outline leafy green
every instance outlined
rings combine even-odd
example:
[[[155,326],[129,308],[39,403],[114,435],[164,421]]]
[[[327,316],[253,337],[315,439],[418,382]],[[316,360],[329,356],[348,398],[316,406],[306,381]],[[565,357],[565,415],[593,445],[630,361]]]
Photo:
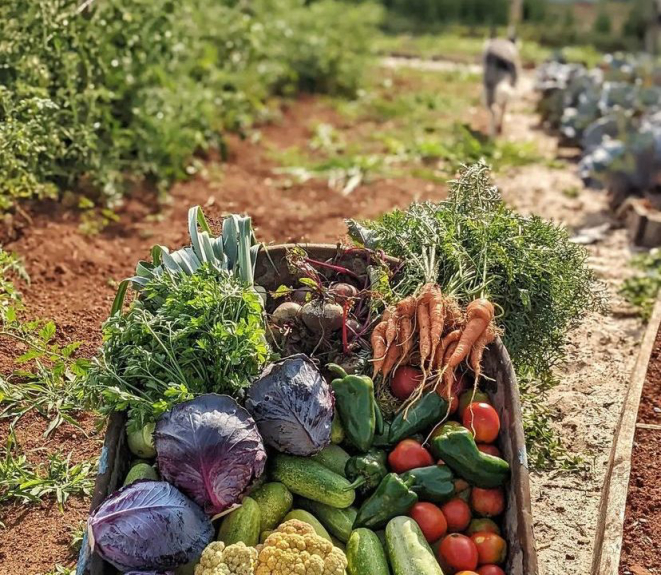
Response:
[[[166,271],[152,278],[141,288],[140,295],[125,315],[116,314],[110,317],[103,326],[104,341],[99,357],[95,359],[86,384],[86,393],[103,412],[128,409],[131,429],[135,429],[155,419],[175,404],[203,393],[214,392],[239,396],[268,358],[269,350],[266,343],[261,297],[226,272],[214,270],[205,264],[192,275],[174,274]]]
[[[627,301],[638,309],[640,316],[647,321],[651,316],[656,299],[661,288],[661,251],[655,248],[648,253],[638,255],[633,257],[630,263],[631,266],[642,272],[631,278],[627,278],[624,282],[620,291]]]

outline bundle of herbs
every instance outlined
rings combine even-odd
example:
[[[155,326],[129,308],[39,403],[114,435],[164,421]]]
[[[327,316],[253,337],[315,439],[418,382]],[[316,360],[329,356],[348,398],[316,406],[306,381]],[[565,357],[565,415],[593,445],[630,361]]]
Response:
[[[262,300],[253,289],[225,271],[212,268],[210,264],[204,264],[191,275],[176,273],[165,270],[142,285],[139,296],[124,315],[116,313],[107,320],[103,328],[104,342],[99,356],[95,359],[88,375],[86,394],[103,413],[129,409],[129,430],[134,430],[155,419],[174,405],[200,394],[214,392],[239,397],[270,356],[265,337]]]
[[[577,325],[587,311],[602,311],[606,303],[603,287],[587,264],[587,252],[582,246],[572,243],[565,228],[534,216],[524,216],[508,208],[493,185],[488,167],[481,162],[463,169],[458,180],[452,182],[448,199],[439,203],[415,203],[405,211],[395,210],[374,221],[348,223],[350,235],[358,243],[402,259],[406,263],[393,290],[401,298],[411,295],[425,282],[434,281],[464,306],[477,298],[487,298],[496,308],[496,325],[504,332],[503,339],[520,377],[538,382],[534,389],[539,392],[553,383],[552,368],[562,360],[568,331]]]

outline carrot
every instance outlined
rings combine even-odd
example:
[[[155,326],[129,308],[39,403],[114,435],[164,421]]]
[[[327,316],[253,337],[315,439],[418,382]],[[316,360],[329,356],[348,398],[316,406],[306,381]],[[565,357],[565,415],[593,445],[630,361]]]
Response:
[[[387,322],[387,326],[385,334],[386,342],[386,348],[389,349],[395,340],[397,336],[398,326],[398,319],[397,315],[396,310],[392,308],[388,308],[388,309],[384,315],[384,320]],[[387,313],[388,319],[385,318]]]
[[[419,301],[417,309],[417,318],[420,342],[419,344],[420,358],[420,365],[424,374],[425,370],[425,362],[430,356],[431,347],[430,328],[430,319],[429,306],[425,303],[420,303]]]
[[[495,340],[496,335],[496,331],[494,326],[491,323],[482,335],[481,335],[473,346],[470,354],[469,363],[475,374],[475,383],[477,383],[481,374],[481,363],[484,351],[487,346]]]
[[[445,299],[444,313],[445,317],[445,324],[449,330],[453,330],[459,328],[463,325],[464,321],[462,310],[456,300],[450,296]]]
[[[443,359],[450,344],[458,342],[461,336],[461,329],[455,329],[442,338],[441,343],[437,350],[436,356],[435,357],[434,368],[438,370],[443,366]]]
[[[400,328],[398,336],[398,345],[401,346],[401,359],[404,360],[408,355],[413,345],[413,323],[411,317],[406,315],[402,317],[400,324]]]
[[[371,335],[371,342],[373,353],[373,379],[380,372],[386,356],[387,347],[386,346],[385,333],[387,326],[387,322],[380,322],[374,329]]]
[[[467,307],[466,314],[467,322],[462,334],[454,351],[447,361],[447,366],[453,370],[457,365],[467,357],[477,340],[485,331],[493,319],[494,315],[494,309],[492,304],[486,299],[478,299],[471,302]]]
[[[450,401],[451,392],[454,381],[454,368],[450,368],[447,364],[447,361],[454,352],[459,342],[456,339],[448,343],[443,359],[442,363],[444,366],[441,379],[436,383],[435,391],[442,397]],[[439,385],[442,381],[443,385],[439,391]]]
[[[430,320],[430,333],[431,345],[430,362],[432,366],[436,355],[436,350],[440,342],[444,327],[444,298],[439,286],[434,286],[429,302]]]
[[[384,381],[385,380],[396,364],[398,359],[400,358],[400,348],[396,345],[390,347],[386,355],[382,371]]]
[[[412,317],[416,314],[417,301],[414,296],[408,296],[396,304],[396,315],[401,318],[404,317]]]

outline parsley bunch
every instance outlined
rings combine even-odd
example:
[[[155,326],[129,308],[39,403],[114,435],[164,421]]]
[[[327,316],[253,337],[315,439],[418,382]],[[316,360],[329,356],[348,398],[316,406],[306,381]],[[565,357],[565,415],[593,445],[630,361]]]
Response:
[[[227,273],[214,270],[205,264],[192,275],[174,274],[166,271],[154,277],[141,288],[140,294],[126,314],[113,314],[103,326],[104,341],[100,353],[89,372],[86,388],[87,394],[102,412],[128,409],[130,428],[134,429],[154,420],[173,405],[204,393],[215,392],[240,397],[243,390],[258,373],[269,356],[269,350],[265,337],[261,299],[254,291]]]

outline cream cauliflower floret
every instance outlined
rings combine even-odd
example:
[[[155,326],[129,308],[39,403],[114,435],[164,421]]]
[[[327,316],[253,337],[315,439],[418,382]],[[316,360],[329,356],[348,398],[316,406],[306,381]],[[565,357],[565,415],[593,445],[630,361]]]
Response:
[[[222,542],[216,541],[211,543],[205,548],[195,569],[195,575],[254,575],[258,555],[258,551],[254,548],[248,547],[242,542],[227,546]]]

